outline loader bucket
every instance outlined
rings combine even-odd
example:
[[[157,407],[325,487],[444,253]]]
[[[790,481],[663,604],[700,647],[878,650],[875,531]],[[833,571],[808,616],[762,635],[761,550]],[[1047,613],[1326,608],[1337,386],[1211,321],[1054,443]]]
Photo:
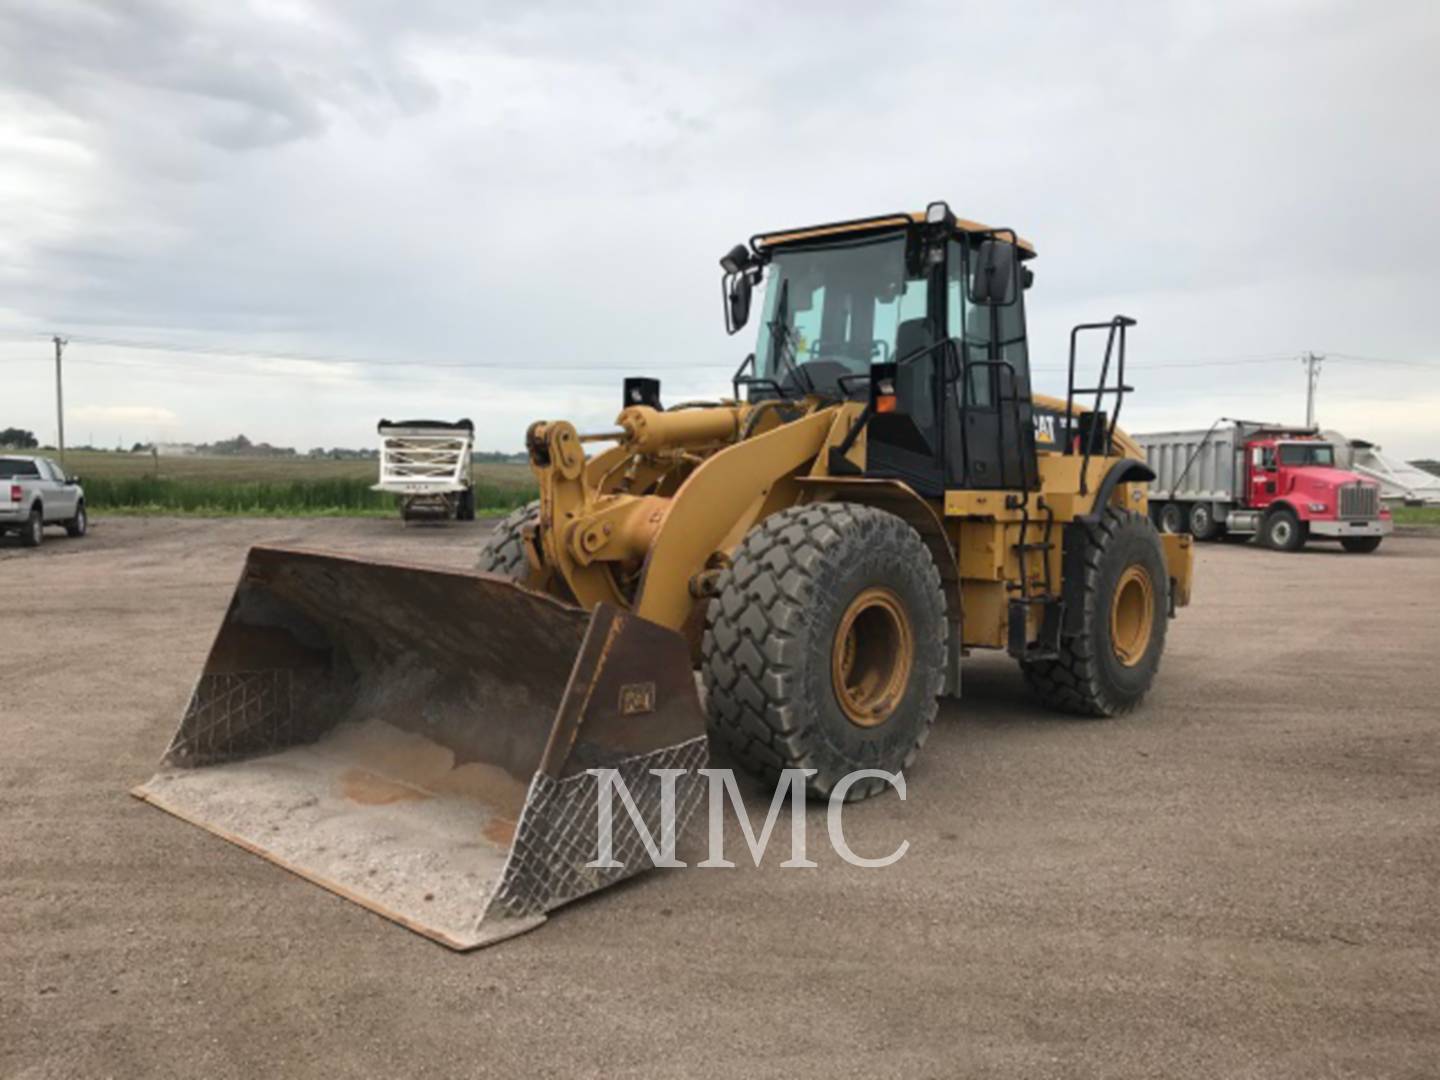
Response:
[[[253,547],[215,643],[158,773],[134,794],[409,928],[459,950],[481,946],[532,928],[558,906],[653,865],[642,836],[617,794],[612,821],[614,867],[588,867],[597,857],[597,777],[589,769],[616,769],[657,844],[666,782],[651,769],[672,769],[677,830],[702,798],[695,772],[707,759],[705,728],[686,643],[679,634],[610,606],[587,612],[493,576],[274,547]]]

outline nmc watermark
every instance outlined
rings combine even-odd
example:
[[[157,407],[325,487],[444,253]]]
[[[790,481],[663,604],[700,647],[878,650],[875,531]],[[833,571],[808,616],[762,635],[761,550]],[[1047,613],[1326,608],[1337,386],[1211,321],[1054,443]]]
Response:
[[[815,769],[784,769],[758,836],[753,828],[732,770],[703,768],[697,772],[708,780],[708,858],[693,865],[704,868],[733,868],[737,864],[724,858],[725,801],[728,796],[755,865],[760,864],[788,798],[790,817],[790,856],[779,865],[786,868],[812,868],[819,865],[806,856],[805,783]],[[650,769],[659,784],[659,838],[655,836],[620,773],[614,769],[588,769],[597,779],[597,857],[586,865],[591,868],[612,869],[625,865],[614,857],[614,798],[617,794],[654,867],[683,867],[688,864],[676,858],[677,822],[677,782],[690,774],[688,769]],[[910,845],[907,839],[885,856],[868,858],[856,853],[847,841],[843,819],[846,797],[855,784],[868,779],[879,779],[894,788],[902,801],[907,797],[903,774],[871,769],[853,771],[842,778],[830,792],[826,816],[827,836],[832,849],[851,865],[868,868],[887,867],[902,859]]]

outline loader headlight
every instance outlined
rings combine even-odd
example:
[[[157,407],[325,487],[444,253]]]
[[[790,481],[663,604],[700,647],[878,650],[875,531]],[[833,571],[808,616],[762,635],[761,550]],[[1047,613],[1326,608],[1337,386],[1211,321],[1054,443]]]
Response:
[[[947,224],[953,216],[947,203],[943,201],[937,201],[929,204],[926,209],[925,216],[926,223],[933,225]]]
[[[737,244],[721,258],[720,263],[724,271],[728,274],[734,274],[747,267],[751,261],[749,250],[742,244]]]

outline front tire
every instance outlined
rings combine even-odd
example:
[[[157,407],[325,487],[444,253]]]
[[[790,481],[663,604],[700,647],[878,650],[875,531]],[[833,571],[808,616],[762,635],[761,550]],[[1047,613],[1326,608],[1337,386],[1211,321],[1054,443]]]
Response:
[[[528,580],[530,567],[525,551],[523,534],[525,527],[539,521],[540,505],[538,500],[519,508],[497,522],[480,550],[476,569],[522,583]]]
[[[1341,545],[1346,552],[1353,553],[1372,553],[1378,549],[1383,538],[1379,536],[1367,536],[1363,537],[1341,537]]]
[[[1081,580],[1066,583],[1068,602],[1080,608],[1079,632],[1062,636],[1059,657],[1021,664],[1031,690],[1049,707],[1075,716],[1110,717],[1131,711],[1141,702],[1154,680],[1164,648],[1168,619],[1168,573],[1159,536],[1145,516],[1108,506],[1098,526],[1089,531],[1076,524],[1065,543],[1080,543]]]
[[[85,536],[88,531],[88,515],[84,503],[82,502],[78,504],[75,516],[64,524],[68,535],[73,538],[79,538]]]
[[[898,516],[859,504],[828,503],[791,508],[772,515],[746,535],[708,608],[702,647],[702,668],[712,737],[748,770],[772,782],[787,768],[817,770],[808,780],[808,792],[825,798],[848,773],[864,768],[900,772],[913,763],[933,724],[946,669],[946,604],[937,567],[919,534]],[[884,781],[869,777],[849,787],[846,799],[864,798],[883,790]]]
[[[1308,528],[1293,511],[1283,508],[1271,511],[1262,524],[1262,537],[1266,546],[1277,551],[1292,552],[1299,550],[1306,542],[1308,535]]]

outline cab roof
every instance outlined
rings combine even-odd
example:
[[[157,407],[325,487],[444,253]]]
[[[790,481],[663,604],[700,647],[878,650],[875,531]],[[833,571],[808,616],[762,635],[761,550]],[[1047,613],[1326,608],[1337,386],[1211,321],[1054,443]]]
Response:
[[[877,232],[926,222],[925,211],[914,212],[904,212],[854,220],[760,234],[752,238],[751,245],[757,252],[793,243],[851,233]],[[991,233],[996,231],[994,227],[971,220],[957,217],[954,221],[957,232],[969,234]],[[1023,259],[1034,257],[1037,252],[1031,242],[1017,234],[1015,238]]]

